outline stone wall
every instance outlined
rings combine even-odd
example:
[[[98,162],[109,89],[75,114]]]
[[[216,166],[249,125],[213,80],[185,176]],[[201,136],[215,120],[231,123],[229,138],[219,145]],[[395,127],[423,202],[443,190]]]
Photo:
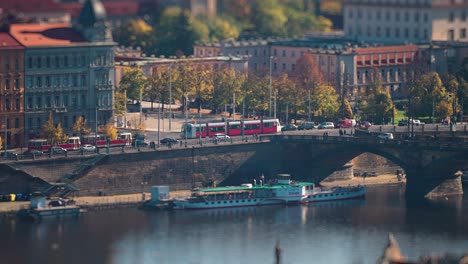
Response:
[[[76,185],[80,187],[79,195],[104,195],[133,193],[147,191],[154,185],[169,185],[171,190],[188,189],[206,184],[212,180],[224,184],[238,184],[251,181],[263,173],[267,178],[277,172],[281,172],[282,165],[280,149],[269,143],[256,143],[252,144],[231,145],[215,147],[207,147],[187,149],[180,149],[111,155],[103,162],[75,181]]]

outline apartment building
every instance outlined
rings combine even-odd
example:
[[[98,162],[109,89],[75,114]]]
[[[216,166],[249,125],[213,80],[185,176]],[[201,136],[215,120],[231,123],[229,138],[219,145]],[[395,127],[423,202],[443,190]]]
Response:
[[[113,49],[116,44],[111,41],[110,32],[106,24],[104,10],[95,4],[99,1],[86,1],[79,24],[71,25],[67,23],[35,24],[15,24],[10,26],[10,34],[25,48],[24,55],[24,70],[25,90],[24,94],[26,139],[39,137],[42,126],[52,113],[55,124],[61,123],[65,132],[70,134],[73,124],[78,117],[83,116],[93,128],[106,124],[112,116],[113,110],[113,93],[115,80],[114,59]]]
[[[0,130],[0,134],[4,143],[8,146],[19,147],[24,146],[24,87],[24,47],[11,36],[7,33],[2,32],[0,35]]]
[[[467,30],[468,30],[468,0],[345,0],[343,10],[345,35],[348,37],[357,41],[362,41],[370,43],[413,43],[417,44],[426,43],[433,41],[453,41],[468,42]]]

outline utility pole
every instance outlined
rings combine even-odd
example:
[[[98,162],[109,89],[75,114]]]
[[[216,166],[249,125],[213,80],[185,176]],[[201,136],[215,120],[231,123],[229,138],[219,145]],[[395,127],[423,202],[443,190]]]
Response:
[[[235,93],[233,93],[233,119],[235,122],[235,112],[236,114],[235,109],[235,104],[236,106],[235,97]]]
[[[202,112],[201,109],[202,111],[201,102],[199,105],[199,129],[200,127],[199,132],[199,143],[201,146],[202,142],[202,132],[203,132],[201,120],[202,116]]]
[[[158,148],[160,144],[160,123],[161,117],[160,119],[161,115],[161,105],[162,104],[158,103],[158,127],[157,140]]]
[[[276,103],[277,95],[275,90],[274,97],[274,118],[276,118],[276,113],[277,111],[276,112],[277,106],[277,101]]]
[[[273,56],[270,56],[269,61],[269,117],[271,117],[272,111],[272,64],[272,60]]]
[[[140,113],[140,126],[142,122],[142,92],[143,88],[141,86],[140,88],[140,92],[139,97],[140,109],[139,107]]]
[[[185,118],[184,129],[185,143],[185,147],[187,147],[187,120],[188,114],[187,109],[188,99],[186,94],[185,96],[185,104],[184,108],[185,112]]]
[[[171,62],[169,69],[169,131],[171,132],[172,113],[172,64]]]

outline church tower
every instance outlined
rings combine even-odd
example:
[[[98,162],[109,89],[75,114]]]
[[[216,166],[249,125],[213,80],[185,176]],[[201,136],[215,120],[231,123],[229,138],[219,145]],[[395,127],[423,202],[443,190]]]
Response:
[[[101,1],[97,0],[86,0],[86,1],[82,9],[75,27],[83,36],[87,41],[92,42],[113,42],[110,26],[106,20],[106,12],[104,7]]]

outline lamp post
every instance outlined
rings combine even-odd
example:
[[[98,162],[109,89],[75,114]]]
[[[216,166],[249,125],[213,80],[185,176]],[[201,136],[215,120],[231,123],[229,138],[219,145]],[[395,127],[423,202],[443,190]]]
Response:
[[[188,115],[187,110],[188,99],[186,94],[185,97],[185,116],[184,131],[185,143],[185,147],[187,147],[187,119]]]
[[[169,131],[173,131],[171,130],[172,116],[172,62],[169,67]]]
[[[272,111],[272,61],[274,57],[272,56],[270,56],[269,59],[269,117],[271,117]]]

